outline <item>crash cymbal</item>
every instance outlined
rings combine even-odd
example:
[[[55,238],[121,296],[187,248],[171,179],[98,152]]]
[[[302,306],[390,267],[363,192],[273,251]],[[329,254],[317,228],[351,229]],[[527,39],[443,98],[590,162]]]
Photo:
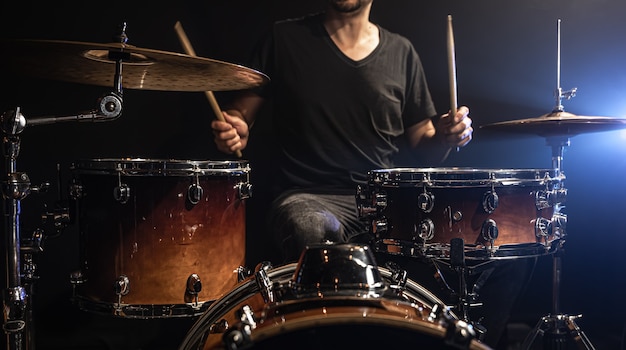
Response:
[[[3,43],[3,63],[14,72],[21,73],[32,77],[93,85],[114,87],[116,61],[108,57],[110,52],[123,55],[121,75],[122,89],[139,89],[165,91],[214,91],[237,90],[260,86],[270,80],[262,73],[243,66],[217,60],[177,53],[141,48],[121,43],[109,43],[105,44],[51,40],[10,40]]]
[[[500,122],[484,125],[481,128],[504,131],[533,134],[545,137],[554,136],[572,136],[584,133],[588,133],[608,131],[622,129],[626,128],[626,118],[618,118],[598,116],[577,116],[573,114],[561,111],[557,111],[540,116],[541,117]]]

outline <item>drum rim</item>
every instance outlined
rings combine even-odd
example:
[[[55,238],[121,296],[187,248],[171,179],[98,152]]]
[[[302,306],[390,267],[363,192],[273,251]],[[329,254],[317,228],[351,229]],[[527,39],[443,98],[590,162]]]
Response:
[[[197,175],[226,174],[230,175],[247,174],[250,170],[250,166],[248,160],[198,160],[143,158],[95,158],[91,159],[83,159],[75,161],[70,167],[73,172],[85,174],[117,174],[127,176],[166,175]]]
[[[187,349],[204,341],[203,337],[214,323],[227,312],[231,311],[233,306],[237,305],[243,301],[256,295],[259,293],[259,287],[254,274],[241,281],[233,288],[228,292],[212,302],[204,312],[194,323],[183,340],[179,349]],[[431,307],[436,304],[444,306],[447,305],[433,293],[412,279],[407,279],[406,284],[404,288],[405,296]],[[281,278],[285,280],[292,278],[297,269],[298,263],[290,263],[267,270],[267,275],[270,279],[275,278]],[[388,281],[392,279],[393,274],[391,270],[382,266],[376,266],[382,277]],[[449,314],[454,318],[459,319],[453,310],[449,310]]]
[[[369,184],[373,186],[402,187],[418,186],[439,187],[473,187],[505,186],[534,186],[562,182],[565,178],[564,174],[557,169],[543,168],[529,168],[525,169],[505,168],[483,168],[455,167],[433,168],[414,168],[398,167],[400,168],[376,169],[368,171]]]

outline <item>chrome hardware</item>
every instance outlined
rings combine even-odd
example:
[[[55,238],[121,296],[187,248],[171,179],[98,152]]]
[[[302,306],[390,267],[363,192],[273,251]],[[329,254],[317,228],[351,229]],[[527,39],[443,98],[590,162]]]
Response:
[[[481,234],[483,239],[487,241],[491,242],[495,241],[498,237],[499,234],[496,222],[492,219],[488,219],[483,222],[481,230]]]
[[[427,241],[431,240],[434,236],[435,227],[434,222],[429,218],[425,218],[427,219],[422,220],[419,225],[417,229],[417,231],[418,237],[422,239],[422,241]]]
[[[538,238],[546,238],[552,234],[552,221],[547,219],[543,218],[540,217],[535,220],[535,236]]]
[[[453,224],[454,224],[462,220],[463,216],[462,212],[458,210],[454,211],[452,209],[449,205],[444,210],[444,214],[446,214],[448,218],[448,225],[450,229],[452,228]]]
[[[272,267],[271,263],[267,262],[263,262],[256,266],[256,270],[255,276],[257,285],[261,294],[263,298],[266,303],[274,301],[274,296],[273,294],[271,282],[267,273],[268,270]]]
[[[194,205],[198,203],[199,203],[203,196],[203,188],[198,184],[200,183],[194,183],[189,186],[187,192],[187,197],[190,203]]]
[[[420,193],[418,196],[417,201],[418,207],[422,212],[426,213],[430,213],[432,210],[434,206],[435,202],[435,197],[431,192],[427,192],[425,189],[424,192]]]
[[[372,229],[375,231],[373,233],[377,236],[384,235],[388,233],[388,221],[386,217],[382,217],[382,218],[373,221],[372,225]]]
[[[202,283],[200,278],[198,274],[193,273],[188,277],[186,287],[186,292],[192,295],[197,295],[202,289]]]
[[[119,297],[127,295],[130,291],[130,282],[128,277],[124,275],[120,275],[114,284],[114,290],[115,294]]]
[[[535,195],[535,203],[537,210],[545,209],[546,208],[553,207],[560,203],[564,203],[566,199],[567,195],[567,189],[556,189],[558,190],[542,191],[537,191]]]
[[[252,195],[252,184],[251,184],[247,182],[239,182],[235,187],[239,199],[244,200],[250,198]]]
[[[130,188],[127,184],[123,184],[121,181],[121,173],[118,173],[118,186],[113,189],[113,196],[116,201],[122,204],[128,203],[127,202],[130,197]]]
[[[488,191],[483,194],[482,202],[482,206],[485,212],[489,214],[493,213],[498,206],[499,202],[499,198],[497,194],[493,188],[492,190]]]

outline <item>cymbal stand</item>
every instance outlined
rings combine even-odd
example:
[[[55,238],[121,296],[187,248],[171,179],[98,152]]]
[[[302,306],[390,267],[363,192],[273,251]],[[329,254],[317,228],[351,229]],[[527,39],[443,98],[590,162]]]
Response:
[[[6,241],[7,281],[7,287],[4,292],[3,298],[4,320],[3,330],[7,335],[7,349],[22,349],[24,342],[23,332],[26,328],[27,292],[21,285],[20,248],[20,222],[21,200],[29,194],[30,188],[30,182],[27,175],[16,171],[16,160],[20,146],[20,140],[17,135],[22,131],[26,123],[18,108],[12,115],[12,120],[3,117],[2,129],[7,135],[3,138],[8,177],[3,184],[3,189]]]
[[[575,322],[576,319],[582,317],[582,315],[568,315],[560,312],[560,287],[562,264],[561,258],[562,250],[561,246],[553,254],[553,266],[552,287],[553,291],[552,300],[552,313],[542,317],[523,342],[522,349],[530,349],[539,333],[543,336],[544,349],[565,349],[568,336],[572,336],[576,342],[581,342],[585,349],[591,350],[595,349],[585,334]],[[562,137],[547,137],[547,144],[552,147],[552,162],[559,175],[561,174],[560,168],[562,162],[564,146],[569,146],[570,142],[569,137],[564,136]],[[560,245],[565,244],[562,240]]]
[[[29,125],[40,125],[72,121],[110,121],[119,118],[122,112],[122,73],[123,61],[129,58],[129,53],[121,51],[109,51],[109,57],[115,61],[114,91],[99,97],[97,108],[86,113],[69,116],[33,118],[27,122],[19,107],[14,110],[3,113],[0,117],[0,126],[4,135],[3,142],[7,178],[2,182],[3,210],[5,219],[6,253],[6,277],[7,287],[3,292],[4,331],[7,336],[7,350],[34,349],[34,330],[32,316],[32,282],[37,279],[31,253],[42,251],[43,230],[37,229],[30,239],[23,242],[27,243],[22,248],[20,219],[21,209],[21,201],[31,193],[45,191],[50,185],[46,183],[40,186],[31,186],[30,179],[26,173],[17,171],[17,158],[19,154],[21,140],[19,134]],[[69,209],[61,208],[59,212],[47,213],[43,221],[51,221],[58,234],[69,221]],[[125,44],[128,39],[125,32],[126,26],[125,21],[114,38]],[[26,264],[23,269],[21,263],[22,259],[21,252],[25,253],[23,257]],[[27,282],[27,289],[21,283]]]
[[[3,139],[4,154],[6,162],[6,172],[7,176],[2,183],[3,211],[5,219],[6,247],[6,288],[3,293],[4,331],[7,336],[7,349],[11,350],[28,349],[34,349],[34,329],[31,316],[32,308],[32,283],[37,279],[32,254],[42,251],[43,230],[37,229],[29,240],[21,240],[21,201],[31,193],[45,192],[49,187],[49,183],[45,183],[39,186],[31,186],[29,177],[26,173],[17,171],[17,158],[19,154],[21,140],[19,135],[25,128],[27,123],[18,106],[15,110],[4,113],[0,119],[0,125],[4,134]],[[121,114],[121,99],[115,92],[105,96],[99,100],[99,110],[75,116],[49,117],[31,119],[28,124],[39,125],[68,121],[80,121],[87,120],[94,121],[115,119]],[[46,221],[50,221],[59,232],[69,220],[67,208],[61,208],[59,212],[48,213],[42,218]],[[24,258],[25,266],[21,266],[22,258]]]
[[[553,269],[552,286],[553,290],[552,305],[552,313],[546,316],[542,317],[533,330],[529,333],[522,346],[523,349],[529,349],[538,334],[543,334],[544,348],[549,349],[562,349],[566,346],[567,336],[573,336],[574,341],[581,342],[586,349],[595,349],[585,334],[576,324],[575,320],[583,315],[572,316],[560,313],[560,287],[562,263],[561,258],[561,252],[565,235],[563,235],[559,244],[561,245],[553,254]],[[564,148],[570,145],[569,135],[544,135],[546,138],[547,145],[552,147],[552,164],[554,169],[557,170],[557,176],[561,175],[562,164]],[[563,91],[560,84],[560,32],[561,20],[557,20],[557,62],[556,105],[553,112],[563,112],[564,110],[562,103],[563,98],[569,99],[575,96],[576,88],[567,91]]]

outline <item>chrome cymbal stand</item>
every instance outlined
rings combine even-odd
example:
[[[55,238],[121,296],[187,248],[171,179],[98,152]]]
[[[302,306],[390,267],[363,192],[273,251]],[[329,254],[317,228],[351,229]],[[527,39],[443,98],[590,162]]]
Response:
[[[34,330],[32,316],[32,282],[37,278],[31,254],[42,250],[43,230],[37,229],[30,240],[24,240],[24,247],[22,247],[20,219],[21,209],[21,200],[27,197],[29,193],[48,190],[49,184],[32,187],[27,173],[17,171],[17,159],[20,148],[19,134],[29,125],[41,125],[72,121],[85,122],[113,121],[121,116],[123,101],[122,75],[123,61],[128,58],[128,54],[120,50],[110,51],[108,57],[115,61],[114,90],[102,96],[98,99],[96,108],[83,114],[64,116],[34,118],[27,121],[19,107],[14,110],[3,113],[0,118],[0,126],[3,132],[3,142],[7,176],[2,183],[3,211],[5,219],[6,253],[7,268],[6,275],[6,288],[3,292],[4,331],[7,336],[7,350],[34,349]],[[47,213],[42,220],[51,222],[58,234],[70,221],[68,208],[60,208],[59,212]],[[128,39],[126,32],[126,23],[122,23],[115,38],[124,44]],[[26,283],[29,287],[25,289],[22,283]],[[22,261],[26,262],[22,268]]]
[[[562,264],[561,257],[565,234],[563,234],[558,248],[553,254],[553,267],[552,286],[553,290],[552,303],[552,313],[542,317],[526,338],[521,349],[530,349],[538,334],[543,334],[543,349],[565,349],[567,345],[567,340],[569,336],[578,343],[582,343],[585,349],[595,349],[585,334],[574,321],[583,315],[568,315],[560,312],[560,287]],[[563,155],[564,148],[570,145],[570,140],[568,135],[543,135],[546,136],[547,145],[552,147],[552,164],[554,169],[557,170],[557,176],[561,175]],[[553,112],[563,112],[564,110],[562,103],[563,98],[569,99],[575,96],[576,88],[567,91],[563,91],[560,84],[560,28],[561,20],[559,19],[557,23],[557,72],[556,105]]]
[[[7,349],[21,349],[24,345],[23,332],[26,328],[27,292],[21,285],[20,246],[20,221],[21,201],[30,193],[30,181],[27,175],[16,171],[16,159],[19,152],[20,142],[18,135],[24,129],[26,122],[18,107],[15,112],[3,115],[2,126],[3,130],[7,135],[3,137],[6,162],[6,171],[7,177],[2,186],[5,222],[7,275],[6,277],[7,285],[3,295],[4,323],[3,327],[7,337]]]
[[[2,181],[3,211],[5,219],[6,253],[6,288],[3,293],[4,331],[7,335],[7,349],[11,350],[28,349],[34,349],[34,329],[31,316],[32,308],[32,282],[37,279],[32,254],[42,251],[43,230],[37,229],[30,239],[22,240],[21,235],[21,201],[31,193],[45,192],[49,187],[49,183],[45,183],[39,186],[32,186],[28,175],[24,172],[17,172],[17,158],[19,154],[21,141],[19,134],[25,129],[27,122],[19,107],[5,113],[0,118],[0,125],[4,134],[3,138],[4,154],[6,162],[6,178]],[[49,117],[31,119],[27,124],[38,125],[69,121],[99,121],[116,119],[121,114],[122,102],[120,95],[114,92],[99,99],[99,109],[83,114],[75,116]],[[69,221],[69,210],[61,207],[58,212],[48,213],[42,217],[45,222],[51,223],[59,233]]]
[[[582,317],[582,315],[571,315],[560,313],[560,288],[562,265],[561,257],[562,258],[564,239],[562,238],[559,246],[553,254],[553,266],[552,287],[553,291],[552,300],[552,313],[542,317],[533,329],[527,336],[522,345],[521,349],[530,349],[536,338],[540,333],[543,337],[543,349],[565,349],[567,345],[567,340],[571,337],[576,343],[581,343],[584,348],[590,350],[595,349],[591,342],[575,322],[576,319]],[[563,137],[548,137],[547,140],[548,145],[552,146],[553,154],[552,160],[554,168],[561,174],[560,168],[562,160],[564,146],[569,146],[569,137],[565,136]]]

